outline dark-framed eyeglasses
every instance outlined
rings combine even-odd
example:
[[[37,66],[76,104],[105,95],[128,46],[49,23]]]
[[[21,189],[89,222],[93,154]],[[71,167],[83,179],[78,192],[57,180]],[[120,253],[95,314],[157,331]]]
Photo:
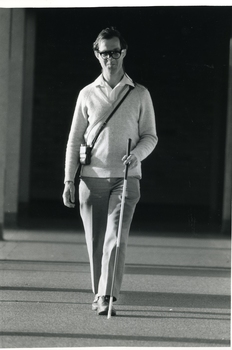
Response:
[[[105,59],[112,57],[114,59],[119,59],[123,50],[115,50],[111,51],[101,51],[103,52],[98,51],[98,52],[101,56],[104,60]]]

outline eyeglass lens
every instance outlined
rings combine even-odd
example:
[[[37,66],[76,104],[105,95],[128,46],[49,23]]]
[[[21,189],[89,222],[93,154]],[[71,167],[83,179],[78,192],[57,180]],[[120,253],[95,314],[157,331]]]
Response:
[[[102,52],[99,52],[102,58],[104,59],[110,57],[115,58],[113,59],[118,59],[121,55],[121,51],[106,51]]]

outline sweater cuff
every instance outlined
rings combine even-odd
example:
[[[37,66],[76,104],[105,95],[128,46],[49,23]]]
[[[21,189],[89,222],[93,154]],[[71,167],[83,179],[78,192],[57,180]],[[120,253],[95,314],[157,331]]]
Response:
[[[134,150],[130,152],[131,155],[135,155],[138,161],[141,162],[142,160],[140,155],[138,151],[137,152],[135,148]]]
[[[65,176],[64,180],[64,184],[67,182],[73,182],[74,184],[74,178],[73,178],[69,176],[70,177],[66,176]]]

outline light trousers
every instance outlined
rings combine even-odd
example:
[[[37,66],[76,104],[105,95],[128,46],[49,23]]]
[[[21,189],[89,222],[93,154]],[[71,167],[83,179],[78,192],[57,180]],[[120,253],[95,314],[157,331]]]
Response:
[[[101,296],[110,295],[115,257],[119,218],[121,205],[122,193],[124,178],[100,178],[82,177],[79,186],[79,190],[80,212],[84,227],[86,241],[90,264],[92,287],[93,293]],[[130,228],[135,208],[140,198],[140,182],[138,178],[128,177],[121,236],[116,274],[115,275],[114,288],[113,292],[114,300],[118,298],[122,282],[125,264],[126,250]]]

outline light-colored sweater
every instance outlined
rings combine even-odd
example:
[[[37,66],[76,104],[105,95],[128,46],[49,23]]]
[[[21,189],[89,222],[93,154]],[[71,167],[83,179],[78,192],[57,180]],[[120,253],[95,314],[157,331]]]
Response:
[[[131,148],[131,154],[135,155],[139,161],[138,167],[131,169],[129,168],[128,176],[141,178],[141,161],[145,159],[154,149],[158,140],[156,132],[155,116],[152,102],[149,91],[143,86],[136,83],[134,88],[129,94],[109,121],[104,129],[99,136],[92,150],[91,164],[82,166],[81,172],[81,176],[86,177],[99,177],[103,178],[116,177],[124,177],[124,167],[122,159],[126,152],[128,138],[132,139]],[[101,125],[107,118],[119,101],[127,91],[129,87],[125,85],[119,94],[118,99],[114,102],[110,101],[97,84],[99,77],[96,81],[88,85],[80,91],[77,101],[67,145],[65,164],[65,177],[64,182],[69,181],[74,181],[77,170],[79,166],[79,150],[82,143],[90,144]]]

